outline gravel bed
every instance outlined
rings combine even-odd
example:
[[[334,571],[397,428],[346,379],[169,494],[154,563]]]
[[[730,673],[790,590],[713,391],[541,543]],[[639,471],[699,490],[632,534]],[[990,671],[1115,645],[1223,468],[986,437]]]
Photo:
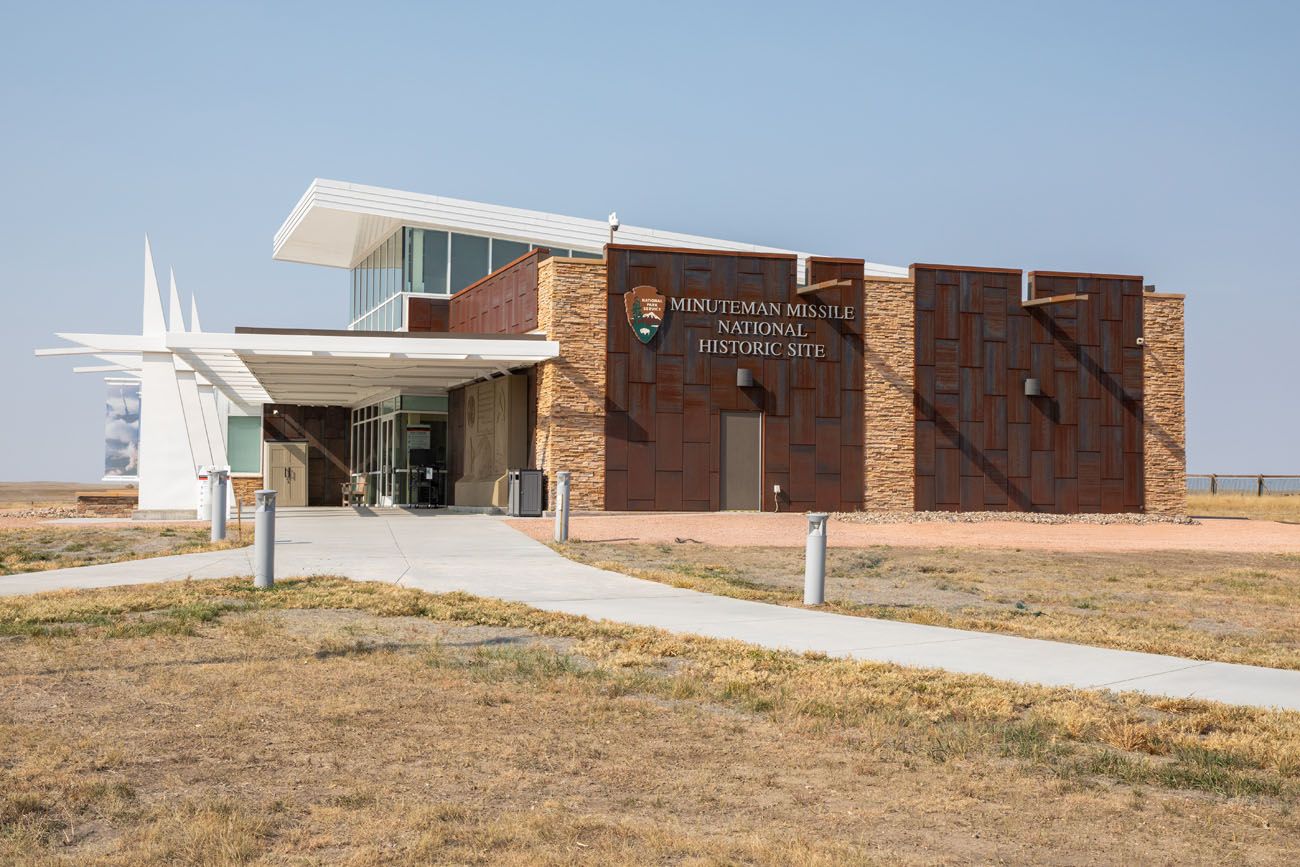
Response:
[[[976,512],[922,511],[918,512],[865,512],[833,513],[831,517],[839,522],[866,524],[904,524],[945,523],[964,524],[990,522],[1011,522],[1058,525],[1071,524],[1113,525],[1138,525],[1161,524],[1194,525],[1201,523],[1188,516],[1178,516],[1138,513],[1098,514],[1093,513],[1071,514],[1029,513],[1023,512]]]
[[[82,513],[74,506],[49,506],[41,507],[0,510],[0,517],[11,518],[58,518],[77,517]]]

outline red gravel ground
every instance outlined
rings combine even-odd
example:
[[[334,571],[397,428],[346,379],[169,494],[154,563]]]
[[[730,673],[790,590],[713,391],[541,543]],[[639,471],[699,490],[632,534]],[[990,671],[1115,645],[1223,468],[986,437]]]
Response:
[[[1100,525],[1078,524],[1046,525],[1014,522],[891,524],[860,524],[831,521],[828,543],[833,546],[862,547],[874,545],[975,548],[984,547],[1084,551],[1202,550],[1272,553],[1300,552],[1300,525],[1254,520],[1205,518],[1198,525]],[[801,513],[743,513],[596,513],[571,516],[570,539],[591,542],[671,543],[682,538],[718,546],[804,546],[806,520]],[[508,524],[541,541],[551,541],[554,525],[553,518],[509,519]]]

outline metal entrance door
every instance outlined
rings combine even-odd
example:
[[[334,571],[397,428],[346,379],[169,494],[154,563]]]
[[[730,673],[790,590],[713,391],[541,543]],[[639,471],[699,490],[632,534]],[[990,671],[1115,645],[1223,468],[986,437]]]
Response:
[[[760,510],[762,501],[761,488],[761,412],[722,412],[721,417],[721,458],[720,505],[723,510]]]

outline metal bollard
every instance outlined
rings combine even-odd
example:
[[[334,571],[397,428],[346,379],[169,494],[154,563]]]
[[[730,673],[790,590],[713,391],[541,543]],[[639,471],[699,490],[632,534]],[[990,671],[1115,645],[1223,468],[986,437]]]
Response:
[[[227,537],[227,490],[228,472],[223,470],[216,470],[209,473],[209,500],[210,506],[211,542],[224,541]]]
[[[806,543],[804,587],[804,605],[820,605],[824,603],[825,568],[828,513],[807,513],[808,524]]]
[[[277,492],[273,490],[257,490],[255,494],[255,559],[254,586],[259,589],[270,589],[274,583],[275,508]]]
[[[567,543],[569,532],[570,471],[558,471],[557,478],[554,538],[557,543]]]

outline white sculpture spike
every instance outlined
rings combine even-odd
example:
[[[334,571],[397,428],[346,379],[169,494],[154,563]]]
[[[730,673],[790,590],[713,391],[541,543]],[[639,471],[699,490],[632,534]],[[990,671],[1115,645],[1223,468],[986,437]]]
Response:
[[[192,294],[191,299],[190,324],[190,331],[194,333],[200,333],[201,329],[196,296]]]
[[[143,312],[142,335],[160,335],[166,333],[166,324],[164,320],[161,297],[153,261],[149,239],[146,234],[145,239],[145,272],[143,296]]]
[[[175,279],[174,270],[169,268],[170,292],[168,329],[172,332],[182,333],[186,331],[182,308]]]

